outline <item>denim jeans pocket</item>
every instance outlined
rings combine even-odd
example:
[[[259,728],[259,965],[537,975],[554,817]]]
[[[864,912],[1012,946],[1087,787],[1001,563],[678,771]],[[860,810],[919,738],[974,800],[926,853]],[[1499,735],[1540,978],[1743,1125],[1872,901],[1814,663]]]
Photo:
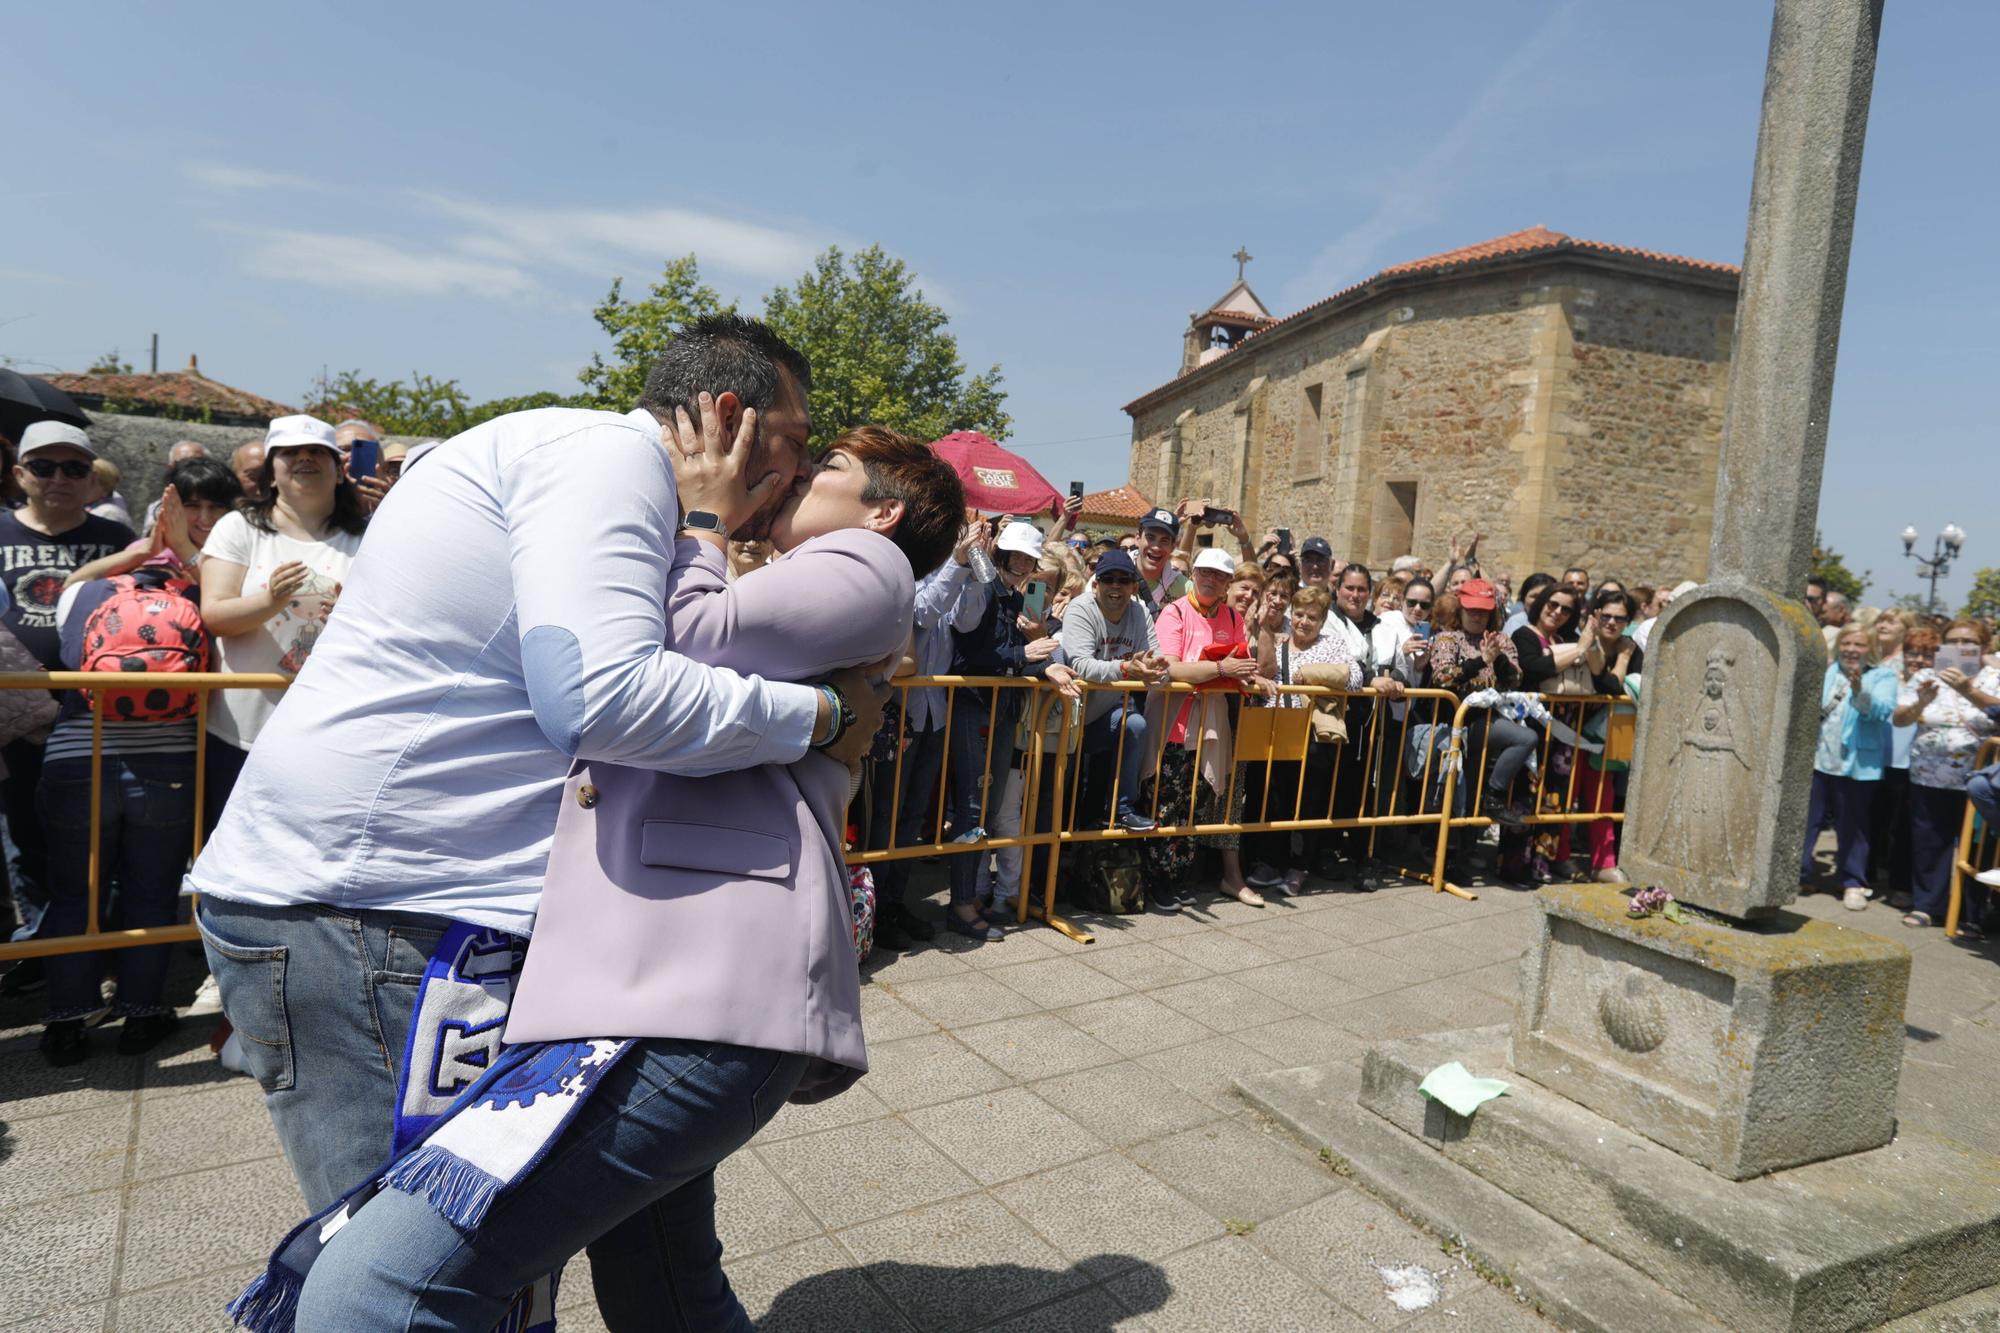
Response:
[[[792,1052],[775,1052],[769,1071],[750,1099],[752,1122],[750,1131],[752,1138],[781,1111],[797,1087],[810,1058]]]
[[[290,1019],[285,993],[288,953],[287,946],[254,946],[233,942],[215,933],[204,908],[195,915],[221,996],[225,1013],[240,1039],[249,1070],[267,1094],[290,1090],[295,1081]]]

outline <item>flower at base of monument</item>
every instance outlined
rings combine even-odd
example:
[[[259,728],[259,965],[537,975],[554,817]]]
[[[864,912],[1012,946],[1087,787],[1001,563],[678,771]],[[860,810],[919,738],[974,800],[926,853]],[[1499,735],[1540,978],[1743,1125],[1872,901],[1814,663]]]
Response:
[[[1631,897],[1628,907],[1628,917],[1647,917],[1663,911],[1675,900],[1665,889],[1657,887],[1648,887],[1636,891]]]

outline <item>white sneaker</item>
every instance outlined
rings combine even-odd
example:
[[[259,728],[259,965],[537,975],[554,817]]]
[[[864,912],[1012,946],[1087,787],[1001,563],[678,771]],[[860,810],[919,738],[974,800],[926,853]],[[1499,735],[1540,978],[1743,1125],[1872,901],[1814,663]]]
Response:
[[[1848,911],[1862,911],[1867,907],[1872,895],[1869,889],[1857,886],[1847,888],[1843,893],[1842,899],[1843,905]]]
[[[239,1034],[232,1031],[217,1054],[218,1061],[225,1069],[238,1074],[249,1074]]]
[[[182,1011],[183,1017],[194,1017],[219,1014],[222,1010],[218,984],[212,974],[203,979],[194,996],[192,1002]]]

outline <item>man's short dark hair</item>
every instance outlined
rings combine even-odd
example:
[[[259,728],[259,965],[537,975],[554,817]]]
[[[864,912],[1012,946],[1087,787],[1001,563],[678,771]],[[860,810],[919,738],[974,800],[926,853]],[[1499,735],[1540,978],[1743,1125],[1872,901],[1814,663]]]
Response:
[[[183,505],[205,500],[231,509],[241,503],[244,497],[243,489],[233,470],[218,459],[203,455],[183,460],[170,468],[165,475],[165,483],[174,487]]]
[[[682,406],[698,422],[698,396],[703,390],[717,395],[732,391],[745,406],[764,412],[778,403],[782,371],[787,372],[797,381],[802,402],[810,386],[810,367],[805,357],[763,322],[732,314],[702,316],[681,328],[649,371],[639,406],[668,414]]]

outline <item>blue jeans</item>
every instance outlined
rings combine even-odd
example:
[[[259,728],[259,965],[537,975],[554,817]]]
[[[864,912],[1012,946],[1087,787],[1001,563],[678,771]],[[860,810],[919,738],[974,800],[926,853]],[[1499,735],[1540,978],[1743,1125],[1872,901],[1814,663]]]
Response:
[[[113,906],[105,925],[117,929],[165,926],[176,922],[180,884],[191,854],[195,812],[193,754],[106,756],[102,760],[100,847],[100,907]],[[47,840],[48,908],[39,933],[44,938],[81,934],[87,926],[91,771],[89,759],[61,759],[43,767],[38,799]],[[125,1015],[150,1015],[169,1011],[162,1001],[171,945],[110,950],[118,986],[116,1012]],[[47,964],[49,1022],[78,1018],[101,1007],[99,983],[106,959],[103,952],[51,956]]]
[[[1014,754],[1013,735],[1024,696],[1019,690],[981,690],[967,687],[953,693],[949,767],[946,775],[950,794],[948,813],[954,838],[965,833],[997,810]],[[950,880],[950,902],[955,906],[977,902],[978,854],[962,853],[948,857]],[[997,706],[989,701],[997,693]]]
[[[871,809],[870,850],[888,849],[891,811],[895,811],[896,846],[913,846],[922,841],[926,819],[932,814],[944,749],[944,735],[941,717],[935,730],[910,729],[907,733],[909,744],[901,759],[901,791],[890,790],[896,783],[897,760],[880,761],[874,766],[878,794]],[[878,913],[889,907],[903,905],[911,864],[909,859],[880,862],[873,867]]]
[[[393,1118],[411,1011],[426,963],[449,922],[442,918],[410,913],[341,911],[323,906],[266,907],[234,903],[207,895],[196,915],[226,1013],[241,1039],[248,1070],[259,1082],[287,1157],[311,1212],[321,1211],[390,1160],[393,1144]],[[658,1327],[647,1312],[672,1302],[690,1265],[721,1277],[714,1235],[712,1185],[692,1180],[682,1193],[629,1215],[606,1212],[589,1250],[600,1311],[615,1333]],[[608,1079],[592,1100],[605,1098]]]
[[[1144,714],[1144,695],[1135,704],[1118,705],[1085,726],[1081,751],[1088,757],[1110,753],[1119,755],[1113,816],[1123,816],[1131,811],[1140,787],[1142,764],[1145,757],[1147,724]],[[1124,730],[1122,754],[1118,751],[1120,727]]]
[[[297,1333],[346,1333],[350,1330],[473,1330],[493,1327],[517,1291],[589,1244],[594,1266],[601,1256],[593,1241],[618,1220],[636,1214],[661,1218],[658,1281],[650,1292],[621,1286],[622,1309],[608,1305],[602,1280],[597,1293],[610,1327],[670,1330],[748,1330],[753,1327],[722,1272],[713,1219],[714,1167],[751,1138],[783,1105],[807,1064],[806,1056],[711,1043],[656,1038],[640,1041],[589,1097],[549,1157],[496,1203],[474,1235],[466,1236],[426,1201],[393,1189],[381,1192],[335,1235],[313,1268],[298,1304]]]
[[[1965,793],[1960,790],[1933,788],[1911,783],[1909,791],[1913,909],[1927,914],[1934,923],[1942,925],[1946,919],[1959,839],[1962,830],[1966,804]],[[1980,921],[1983,894],[1975,892],[1965,895],[1966,920]]]
[[[1869,825],[1870,811],[1878,785],[1876,781],[1847,778],[1814,771],[1800,874],[1800,884],[1811,884],[1816,867],[1814,853],[1819,831],[1831,822],[1836,836],[1836,867],[1842,889],[1868,886]]]
[[[2000,765],[1994,765],[1974,772],[1968,781],[1966,795],[1983,820],[1990,826],[2000,826]]]

